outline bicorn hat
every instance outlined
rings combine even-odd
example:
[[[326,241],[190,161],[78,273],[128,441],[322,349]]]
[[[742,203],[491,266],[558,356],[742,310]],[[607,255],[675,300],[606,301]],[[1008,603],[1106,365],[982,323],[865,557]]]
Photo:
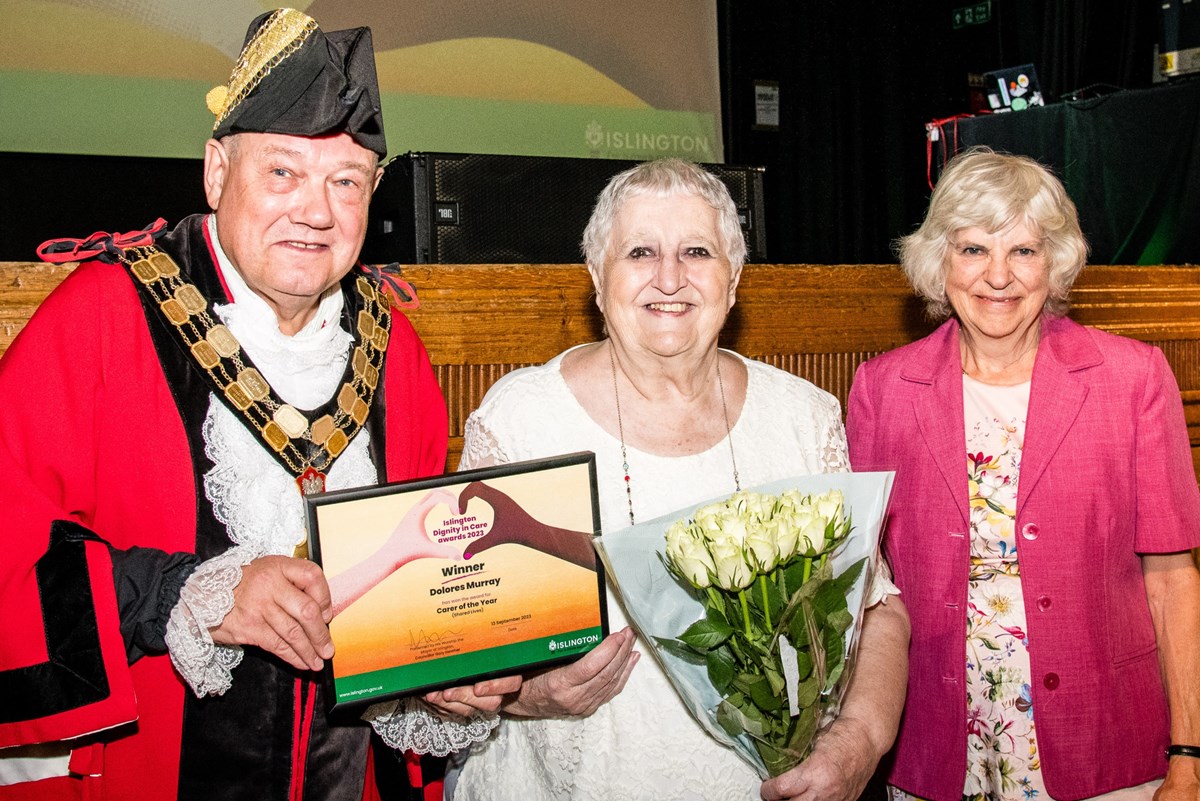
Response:
[[[317,136],[345,132],[359,144],[383,157],[386,145],[370,28],[362,27],[324,33],[313,19],[300,11],[285,8],[262,14],[249,25],[244,45],[227,85],[214,88],[207,96],[208,107],[216,116],[213,138],[246,132]]]

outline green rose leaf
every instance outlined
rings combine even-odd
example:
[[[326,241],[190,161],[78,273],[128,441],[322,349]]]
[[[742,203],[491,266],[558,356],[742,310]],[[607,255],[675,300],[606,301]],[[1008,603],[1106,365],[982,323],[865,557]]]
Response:
[[[780,575],[780,590],[782,595],[789,595],[803,584],[804,558],[790,560],[787,564],[781,566],[778,571]]]
[[[734,694],[720,703],[717,710],[718,722],[727,733],[736,736],[744,732],[754,737],[762,737],[767,729],[766,723],[761,713],[746,701],[745,697],[739,694]]]
[[[779,711],[783,705],[780,699],[775,693],[771,683],[765,677],[761,676],[749,684],[749,695],[756,707],[766,713],[773,713]]]
[[[844,594],[849,588],[858,578],[865,566],[867,561],[866,556],[854,563],[843,572],[837,576],[834,580],[840,591]]]
[[[794,754],[763,741],[756,740],[754,744],[767,769],[771,776],[778,776],[795,766],[799,760]]]
[[[795,607],[792,612],[788,627],[789,640],[796,649],[804,648],[810,644],[809,630],[806,620],[806,614],[812,614],[804,612],[804,607],[812,608],[806,599]]]
[[[845,649],[844,640],[841,634],[832,630],[826,630],[824,634],[824,643],[826,658],[826,687],[831,687],[840,676],[844,667],[845,655]]]
[[[809,677],[813,668],[813,664],[812,659],[808,651],[798,651],[796,656],[798,671],[798,679],[802,681]]]
[[[763,674],[770,686],[773,694],[777,696],[782,696],[786,688],[786,683],[780,669],[776,669],[772,664],[765,664],[763,667]]]
[[[853,622],[853,617],[844,606],[842,608],[832,611],[826,618],[825,627],[830,631],[839,636],[845,633],[851,626]]]
[[[820,692],[821,688],[815,676],[811,676],[810,678],[800,683],[797,688],[797,704],[802,710],[811,707],[816,700]]]
[[[728,648],[719,647],[708,652],[705,659],[709,678],[715,688],[722,694],[728,692],[736,672],[736,663]]]
[[[722,625],[730,626],[729,620],[740,621],[740,611],[734,606],[729,607],[728,612],[726,608],[727,596],[710,587],[708,593],[709,602],[704,604],[705,608],[705,616],[707,620],[718,626]]]
[[[706,652],[726,641],[733,634],[733,628],[720,619],[710,616],[703,620],[693,623],[678,639],[699,651]]]
[[[799,716],[793,720],[793,727],[787,739],[786,747],[788,751],[799,754],[802,758],[808,755],[816,735],[818,720],[816,707],[810,705],[802,708]]]
[[[652,638],[662,650],[678,658],[691,664],[699,665],[705,663],[705,657],[703,653],[697,651],[693,648],[677,640],[658,637]]]
[[[747,672],[738,672],[732,682],[735,689],[743,694],[749,694],[750,685],[760,678],[759,674]]]
[[[861,573],[866,563],[866,557],[854,563],[841,574],[835,578],[821,584],[814,598],[813,604],[820,616],[827,617],[839,608],[844,610],[847,606],[846,593]]]
[[[839,661],[836,666],[829,668],[826,684],[827,688],[832,689],[841,677],[844,671],[845,665],[844,661]]]
[[[716,712],[717,722],[726,733],[733,737],[743,734],[746,730],[743,724],[744,717],[732,700],[735,696],[730,696],[719,703]]]
[[[800,605],[806,604],[811,608],[813,604],[813,599],[819,591],[831,578],[831,568],[827,565],[818,567],[815,563],[809,580],[794,591],[788,604],[780,615],[779,629],[784,630],[793,625]]]
[[[768,720],[762,712],[748,700],[739,705],[739,710],[742,714],[745,721],[745,729],[747,733],[753,737],[762,737],[766,735],[770,727]]]
[[[761,610],[765,606],[769,612],[771,621],[777,620],[784,607],[784,599],[774,581],[762,576],[752,587],[754,597],[756,601],[756,609]]]

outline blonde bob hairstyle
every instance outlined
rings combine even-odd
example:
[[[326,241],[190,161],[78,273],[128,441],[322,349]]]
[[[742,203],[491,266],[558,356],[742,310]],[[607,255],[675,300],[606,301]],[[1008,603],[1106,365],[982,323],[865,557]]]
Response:
[[[1076,208],[1058,178],[1044,166],[1027,157],[998,153],[981,146],[955,156],[947,165],[933,193],[925,219],[915,232],[897,241],[897,253],[913,290],[926,301],[927,313],[935,320],[944,320],[953,313],[945,288],[950,252],[955,236],[964,229],[978,227],[993,235],[1023,221],[1041,240],[1048,273],[1049,292],[1043,312],[1060,317],[1068,309],[1070,289],[1087,260],[1088,246],[1079,225]]]
[[[636,196],[648,195],[664,198],[683,195],[697,196],[718,212],[718,234],[734,275],[738,274],[745,261],[747,250],[735,203],[725,185],[713,175],[694,163],[674,158],[667,158],[637,165],[614,176],[600,193],[582,237],[581,250],[589,268],[598,272],[603,268],[615,218],[626,201]]]

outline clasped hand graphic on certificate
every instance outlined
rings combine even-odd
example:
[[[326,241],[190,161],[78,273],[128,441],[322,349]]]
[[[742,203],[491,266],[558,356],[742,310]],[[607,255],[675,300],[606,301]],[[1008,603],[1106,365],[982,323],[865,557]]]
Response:
[[[469,560],[486,550],[509,543],[526,546],[594,571],[596,567],[596,557],[587,533],[547,525],[537,520],[505,493],[481,481],[469,484],[457,495],[444,488],[431,490],[409,509],[380,548],[364,559],[329,580],[333,615],[337,615],[398,569],[415,560],[427,558]],[[438,543],[427,532],[427,519],[438,506],[446,505],[453,515],[463,515],[471,501],[476,499],[490,506],[493,512],[492,525],[481,537],[468,543],[465,554],[452,543]]]
[[[596,570],[596,557],[588,535],[582,532],[551,526],[538,521],[506,494],[483,482],[477,481],[466,486],[457,498],[460,508],[465,510],[470,500],[477,498],[487,503],[492,508],[494,516],[491,528],[484,536],[470,543],[463,556],[468,560],[479,553],[502,544],[513,543],[527,546],[591,570]]]
[[[348,569],[329,579],[333,617],[338,614],[395,571],[412,561],[425,558],[462,559],[455,545],[438,543],[430,539],[426,533],[426,519],[437,506],[446,505],[457,513],[459,501],[451,491],[439,488],[430,491],[403,516],[391,534],[379,549]]]

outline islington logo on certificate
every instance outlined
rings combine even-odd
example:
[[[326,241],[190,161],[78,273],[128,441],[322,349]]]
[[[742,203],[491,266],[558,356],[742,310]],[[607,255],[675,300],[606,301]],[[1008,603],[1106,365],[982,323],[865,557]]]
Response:
[[[345,490],[307,496],[309,553],[323,568],[330,585],[334,615],[330,628],[337,653],[324,669],[331,709],[339,710],[395,696],[473,682],[489,676],[509,675],[576,659],[594,648],[608,633],[603,570],[591,543],[599,528],[594,454],[581,453],[357,490]]]

